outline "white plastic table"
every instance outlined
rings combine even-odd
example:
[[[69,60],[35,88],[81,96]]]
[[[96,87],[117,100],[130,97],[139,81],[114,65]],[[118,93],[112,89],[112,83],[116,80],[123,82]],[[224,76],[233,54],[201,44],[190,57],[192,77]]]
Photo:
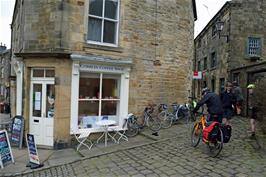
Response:
[[[114,142],[116,142],[115,138],[108,133],[108,127],[111,125],[113,125],[117,122],[113,120],[101,120],[97,122],[96,121],[96,125],[100,126],[101,127],[104,129],[104,133],[97,139],[97,144],[98,142],[101,138],[105,137],[105,148],[107,145],[108,136],[112,139],[113,139]]]

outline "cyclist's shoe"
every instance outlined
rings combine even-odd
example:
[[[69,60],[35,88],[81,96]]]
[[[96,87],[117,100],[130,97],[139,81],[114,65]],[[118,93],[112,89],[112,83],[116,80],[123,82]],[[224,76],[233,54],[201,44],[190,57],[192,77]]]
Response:
[[[158,132],[154,132],[153,134],[152,132],[152,135],[157,136],[159,136]]]

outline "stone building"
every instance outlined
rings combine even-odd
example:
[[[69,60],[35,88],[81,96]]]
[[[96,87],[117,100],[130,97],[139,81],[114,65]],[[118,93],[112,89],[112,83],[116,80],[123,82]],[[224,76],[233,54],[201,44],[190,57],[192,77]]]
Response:
[[[196,19],[195,0],[162,1],[154,0],[69,0],[65,1],[57,0],[44,1],[26,0],[22,2],[17,0],[15,6],[12,25],[12,58],[14,65],[14,72],[17,78],[16,103],[16,114],[22,114],[26,120],[25,126],[26,130],[35,135],[37,144],[55,147],[59,144],[67,144],[70,139],[70,132],[75,131],[89,130],[96,133],[99,129],[94,123],[103,117],[116,121],[118,125],[122,124],[124,119],[129,112],[141,115],[145,106],[152,103],[157,104],[161,103],[186,102],[190,90],[192,74],[188,71],[192,70],[194,20]]]
[[[254,83],[259,77],[265,76],[266,66],[265,62],[266,60],[266,53],[263,49],[266,43],[265,39],[266,35],[265,30],[265,25],[264,21],[266,17],[266,1],[260,0],[256,1],[250,0],[233,0],[226,3],[212,19],[195,39],[194,41],[195,45],[194,70],[198,70],[203,72],[203,76],[202,80],[195,80],[193,85],[196,96],[200,96],[200,89],[205,86],[218,93],[223,90],[224,86],[227,81],[237,81],[242,89],[246,101],[248,100],[246,86],[250,83]]]
[[[0,49],[0,113],[2,112],[9,113],[10,95],[10,59],[11,61],[10,54],[10,50],[7,50],[5,45],[4,47],[1,42]]]

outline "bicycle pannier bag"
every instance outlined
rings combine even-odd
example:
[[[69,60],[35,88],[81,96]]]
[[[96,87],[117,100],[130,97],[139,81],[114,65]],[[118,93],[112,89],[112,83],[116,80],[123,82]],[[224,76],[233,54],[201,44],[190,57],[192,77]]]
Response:
[[[223,125],[221,128],[223,132],[223,141],[224,143],[228,143],[231,137],[231,133],[232,129],[230,125]]]
[[[203,141],[206,142],[213,142],[217,140],[219,133],[219,123],[214,121],[215,122],[212,122],[209,126],[204,128],[203,131]]]

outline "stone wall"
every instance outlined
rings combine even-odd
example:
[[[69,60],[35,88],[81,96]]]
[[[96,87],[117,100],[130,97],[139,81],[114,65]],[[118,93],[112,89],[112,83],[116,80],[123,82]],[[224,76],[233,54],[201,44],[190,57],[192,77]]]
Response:
[[[130,77],[130,98],[129,103],[130,111],[140,113],[148,103],[168,103],[177,102],[182,103],[187,101],[188,92],[191,90],[191,76],[193,52],[193,34],[194,20],[191,0],[167,1],[137,0],[139,1],[129,0],[121,1],[120,17],[119,44],[118,48],[102,47],[95,45],[87,45],[86,40],[87,27],[86,8],[87,3],[83,0],[53,1],[41,1],[37,3],[33,0],[29,0],[24,2],[24,33],[23,48],[22,52],[45,52],[66,51],[77,53],[100,55],[108,56],[115,58],[133,59],[133,65]]]
[[[59,76],[59,83],[56,83],[56,101],[55,105],[56,109],[55,116],[55,141],[64,140],[69,136],[70,111],[71,73],[71,68],[72,62],[69,58],[39,57],[37,53],[51,53],[61,52],[82,54],[83,55],[90,54],[112,58],[113,59],[124,60],[132,59],[133,63],[130,74],[129,107],[129,111],[138,114],[142,114],[145,106],[152,103],[172,103],[174,102],[183,103],[187,101],[192,81],[193,37],[194,20],[192,2],[191,0],[120,0],[120,7],[119,36],[119,43],[117,47],[109,47],[89,44],[86,42],[87,30],[87,15],[88,9],[87,5],[88,1],[82,0],[42,0],[38,1],[32,0],[27,0],[16,9],[13,21],[13,52],[23,57],[25,64],[25,74],[24,78],[25,82],[23,100],[24,117],[29,117],[29,95],[30,77],[29,73],[31,67],[55,67],[56,82]],[[23,54],[23,53],[35,53],[33,58]]]
[[[266,41],[265,39],[266,35],[265,31],[266,25],[265,21],[266,15],[266,1],[260,0],[256,1],[248,0],[241,3],[232,4],[231,11],[232,25],[231,23],[230,39],[232,44],[231,53],[231,58],[230,63],[231,69],[256,63],[256,60],[253,60],[248,57],[247,52],[248,37],[260,37],[262,40],[262,47],[260,60],[264,60],[265,62],[266,57],[266,53],[264,49],[266,45]]]
[[[41,58],[35,57],[28,59],[24,60],[25,64],[24,82],[23,99],[24,110],[23,115],[27,122],[29,121],[30,113],[29,114],[30,106],[29,108],[30,102],[30,95],[29,95],[31,79],[31,68],[53,68],[55,71],[55,97],[56,95],[55,104],[54,130],[54,139],[56,142],[59,140],[66,142],[69,140],[70,114],[71,90],[71,81],[72,63],[69,59],[49,57],[50,58]],[[25,123],[25,130],[29,132],[29,124]],[[64,65],[64,67],[61,66]]]

